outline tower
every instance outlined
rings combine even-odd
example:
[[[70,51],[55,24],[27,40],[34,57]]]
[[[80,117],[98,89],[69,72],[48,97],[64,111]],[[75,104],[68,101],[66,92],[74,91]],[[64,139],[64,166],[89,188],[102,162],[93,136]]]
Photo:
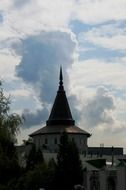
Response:
[[[31,134],[30,135],[33,139],[33,141],[37,147],[38,147],[44,150],[42,151],[53,152],[57,152],[58,146],[60,139],[61,134],[65,131],[68,135],[71,140],[74,140],[77,145],[80,152],[85,152],[87,149],[87,140],[90,135],[89,133],[76,126],[72,116],[71,112],[67,98],[66,93],[64,89],[63,81],[62,68],[60,68],[59,83],[57,94],[48,119],[46,122],[46,126],[45,126]]]

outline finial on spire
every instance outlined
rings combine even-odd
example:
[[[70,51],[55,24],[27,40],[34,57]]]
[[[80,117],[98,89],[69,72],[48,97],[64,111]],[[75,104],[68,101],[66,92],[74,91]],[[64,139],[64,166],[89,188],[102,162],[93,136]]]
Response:
[[[63,79],[62,71],[62,67],[60,65],[60,81],[64,80]]]
[[[63,90],[63,78],[62,71],[62,67],[60,65],[60,72],[59,81],[60,79],[59,84],[59,90]]]

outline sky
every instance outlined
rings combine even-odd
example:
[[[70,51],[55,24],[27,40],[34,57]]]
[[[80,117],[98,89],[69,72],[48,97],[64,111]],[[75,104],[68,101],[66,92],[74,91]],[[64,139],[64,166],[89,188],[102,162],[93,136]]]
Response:
[[[64,85],[73,117],[76,121],[76,125],[92,134],[88,141],[88,146],[100,146],[101,143],[105,146],[122,146],[126,152],[126,10],[126,0],[54,0],[56,1],[48,0],[0,0],[0,80],[2,80],[5,94],[11,98],[11,112],[20,114],[25,117],[25,121],[18,136],[18,143],[21,144],[23,139],[28,139],[28,135],[34,131],[44,126],[50,112],[58,87],[60,65],[63,69]]]

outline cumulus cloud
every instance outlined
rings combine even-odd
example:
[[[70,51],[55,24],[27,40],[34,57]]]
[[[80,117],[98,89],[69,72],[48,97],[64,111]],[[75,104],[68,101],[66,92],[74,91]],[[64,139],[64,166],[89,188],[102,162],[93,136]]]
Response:
[[[55,31],[57,32],[42,32],[40,35],[36,36],[32,36],[22,41],[22,58],[20,63],[17,67],[16,69],[17,73],[17,76],[20,77],[27,83],[34,85],[34,87],[37,91],[35,92],[38,93],[41,99],[44,101],[50,102],[50,100],[49,96],[54,98],[54,93],[56,89],[57,80],[58,78],[57,74],[59,73],[59,67],[63,65],[64,72],[74,61],[74,55],[76,46],[76,42],[71,38],[71,34],[69,33],[61,32]]]
[[[75,95],[77,101],[76,107],[79,112],[79,126],[93,134],[93,140],[97,141],[97,135],[102,133],[102,138],[109,133],[112,135],[114,135],[120,131],[125,131],[126,122],[125,121],[125,114],[126,114],[125,110],[126,90],[125,91],[126,86],[125,82],[126,76],[126,72],[125,57],[122,58],[118,58],[112,59],[108,61],[96,59],[91,59],[83,61],[78,62],[78,64],[73,64],[71,69],[69,73],[70,79],[70,93]],[[101,140],[98,142],[103,142],[101,137]]]
[[[48,111],[47,107],[42,108],[44,109],[37,110],[34,112],[30,111],[29,109],[25,109],[23,113],[24,121],[25,126],[23,127],[31,128],[29,127],[39,125],[45,122],[45,120],[48,116]]]
[[[72,116],[75,121],[75,123],[78,123],[79,122],[81,118],[82,110],[80,110],[78,104],[79,106],[79,102],[80,103],[75,95],[71,94],[70,93],[69,89],[68,88],[69,94],[69,96],[67,96],[68,98],[69,105],[71,110]]]
[[[83,109],[83,122],[84,122],[86,126],[91,127],[95,127],[99,125],[106,124],[113,124],[114,120],[112,113],[112,109],[113,111],[115,108],[114,100],[113,98],[109,93],[104,87],[99,87],[97,90],[96,95],[89,100],[87,102],[84,106]]]
[[[22,56],[20,64],[16,67],[17,76],[23,79],[27,84],[31,85],[39,98],[40,104],[42,103],[46,104],[46,106],[51,104],[54,99],[56,92],[56,91],[58,84],[58,79],[59,69],[62,65],[64,73],[70,66],[71,66],[75,59],[76,41],[71,33],[56,31],[54,32],[41,32],[39,35],[35,36],[31,36],[23,40],[22,41],[22,50],[21,54]],[[47,117],[44,118],[47,114],[41,113],[46,111],[46,113],[49,111],[44,107],[41,111],[37,111],[34,115],[29,112],[28,111],[27,115],[25,111],[26,119],[30,117],[31,114],[31,116],[32,121],[34,117],[34,119],[37,123],[37,125],[39,120],[38,117],[42,114],[43,115],[44,122]],[[68,78],[66,73],[65,72],[66,80],[68,80]],[[33,125],[35,124],[33,121]]]

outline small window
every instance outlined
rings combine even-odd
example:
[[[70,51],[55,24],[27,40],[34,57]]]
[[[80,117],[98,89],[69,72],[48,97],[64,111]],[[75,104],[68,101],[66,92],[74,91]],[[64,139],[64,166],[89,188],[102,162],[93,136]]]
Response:
[[[54,141],[55,144],[57,144],[57,138],[55,138]]]
[[[49,139],[45,138],[45,144],[48,144],[48,140]]]

